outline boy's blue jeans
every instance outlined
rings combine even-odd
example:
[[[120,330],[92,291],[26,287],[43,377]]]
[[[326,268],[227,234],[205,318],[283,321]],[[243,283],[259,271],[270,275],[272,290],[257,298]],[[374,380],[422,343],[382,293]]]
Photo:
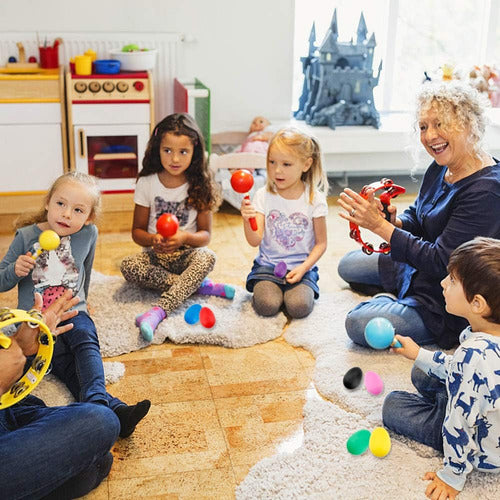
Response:
[[[345,325],[348,336],[357,344],[368,347],[364,334],[365,325],[372,319],[381,316],[387,318],[393,325],[397,334],[410,337],[420,345],[434,343],[435,339],[424,323],[416,308],[402,303],[397,299],[386,296],[379,296],[360,303],[346,315]],[[383,287],[380,279],[378,262],[379,254],[366,255],[360,249],[348,253],[341,260],[338,267],[338,273],[340,277],[349,283],[358,283]]]
[[[84,495],[96,487],[109,471],[109,459],[108,454],[118,436],[120,425],[118,418],[107,406],[87,403],[75,403],[65,407],[46,407],[43,401],[29,394],[21,402],[0,412],[0,485],[1,497],[9,500],[26,499],[39,499],[63,486],[65,494],[56,498],[73,498]],[[106,462],[107,458],[108,468],[98,466]]]
[[[108,406],[113,410],[125,403],[107,393],[105,385],[104,370],[99,345],[98,337],[94,322],[86,312],[79,311],[78,315],[66,322],[74,325],[72,329],[58,337],[54,347],[54,353],[52,361],[52,373],[58,377],[69,389],[76,401],[98,403]]]
[[[398,433],[443,452],[443,442],[442,429],[445,416],[448,397],[445,384],[437,379],[427,375],[421,370],[413,366],[411,377],[412,382],[419,394],[414,394],[403,391],[394,391],[388,394],[384,401],[382,412],[384,426]]]

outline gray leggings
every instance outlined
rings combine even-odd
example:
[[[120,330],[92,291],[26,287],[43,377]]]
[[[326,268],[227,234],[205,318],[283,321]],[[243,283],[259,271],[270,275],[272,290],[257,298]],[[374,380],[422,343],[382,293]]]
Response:
[[[283,292],[282,288],[277,284],[271,281],[262,280],[256,283],[253,290],[253,303],[255,311],[262,316],[273,316],[277,314],[283,303],[288,314],[291,318],[299,319],[308,316],[312,311],[314,304],[314,291],[309,286],[300,283],[292,286]]]
[[[216,260],[215,252],[205,247],[199,248],[182,248],[170,254],[156,254],[152,249],[124,259],[121,264],[121,272],[126,280],[147,288],[152,288],[162,292],[158,301],[152,305],[159,306],[168,314],[178,307],[199,288],[204,279],[214,267]]]

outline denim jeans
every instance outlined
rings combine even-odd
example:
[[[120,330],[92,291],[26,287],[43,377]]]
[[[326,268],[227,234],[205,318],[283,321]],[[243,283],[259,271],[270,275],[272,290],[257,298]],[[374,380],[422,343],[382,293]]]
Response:
[[[429,376],[414,366],[411,375],[411,380],[419,394],[414,394],[403,391],[394,391],[388,394],[384,401],[382,412],[384,426],[396,432],[426,445],[430,446],[438,451],[443,452],[443,442],[442,429],[445,416],[448,397],[445,384],[435,378]]]
[[[381,286],[378,265],[379,253],[374,253],[368,256],[359,250],[355,250],[347,253],[340,261],[338,267],[338,275],[348,283],[360,283]]]
[[[345,325],[347,334],[356,344],[368,346],[364,336],[364,330],[367,322],[376,317],[385,317],[392,323],[397,334],[410,337],[420,345],[435,343],[435,338],[425,325],[421,316],[416,308],[403,303],[395,298],[387,296],[379,296],[363,302],[359,304],[346,315]],[[359,250],[347,253],[341,260],[338,267],[338,274],[349,283],[360,283],[381,286],[378,264],[379,254],[366,255]]]
[[[106,392],[104,372],[97,333],[94,322],[86,312],[79,311],[78,315],[68,321],[74,325],[71,330],[58,337],[54,347],[54,353],[52,361],[52,373],[58,377],[69,389],[76,401],[98,403],[109,406],[113,410],[125,403]]]
[[[57,498],[73,498],[84,495],[96,487],[109,472],[110,460],[108,453],[116,440],[120,429],[119,419],[107,406],[85,403],[74,403],[65,407],[46,407],[42,400],[28,394],[21,402],[0,412],[0,481],[2,498],[11,500],[26,499],[32,500],[42,498],[57,490]],[[98,465],[107,463],[107,467]]]

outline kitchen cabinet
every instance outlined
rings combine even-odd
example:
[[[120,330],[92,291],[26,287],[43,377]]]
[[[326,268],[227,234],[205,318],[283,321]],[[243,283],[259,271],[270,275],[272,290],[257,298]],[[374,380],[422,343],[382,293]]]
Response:
[[[67,170],[66,124],[64,94],[64,79],[61,71],[56,70],[50,72],[23,74],[8,74],[0,73],[0,150],[1,174],[0,194],[5,195],[33,194],[46,191],[55,179]]]

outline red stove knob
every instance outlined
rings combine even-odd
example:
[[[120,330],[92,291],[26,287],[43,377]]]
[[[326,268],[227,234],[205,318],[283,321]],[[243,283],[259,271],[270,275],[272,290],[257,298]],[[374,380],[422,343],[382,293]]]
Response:
[[[133,84],[134,88],[138,91],[142,91],[144,88],[144,83],[141,81],[135,81]]]

